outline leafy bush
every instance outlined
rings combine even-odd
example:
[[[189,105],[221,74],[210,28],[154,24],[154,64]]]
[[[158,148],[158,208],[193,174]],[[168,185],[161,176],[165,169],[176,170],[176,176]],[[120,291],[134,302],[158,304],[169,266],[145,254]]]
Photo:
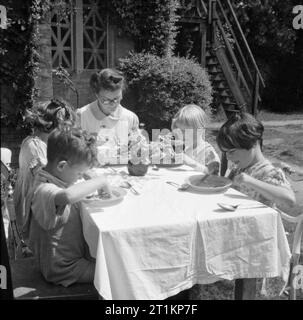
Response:
[[[154,55],[142,53],[132,53],[127,57],[120,60],[120,69],[126,77],[128,84],[128,88],[123,101],[124,105],[135,112],[139,116],[140,120],[146,124],[146,130],[162,128],[170,128],[172,117],[180,108],[187,104],[193,103],[198,105],[204,109],[206,113],[210,114],[210,104],[212,101],[212,88],[206,71],[197,63],[193,60],[184,58],[174,57],[159,57]]]

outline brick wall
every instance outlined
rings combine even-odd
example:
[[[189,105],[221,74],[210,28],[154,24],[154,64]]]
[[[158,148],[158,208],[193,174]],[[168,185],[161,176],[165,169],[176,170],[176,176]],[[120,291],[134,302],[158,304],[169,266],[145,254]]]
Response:
[[[94,96],[90,89],[89,85],[89,81],[93,71],[84,71],[78,74],[72,74],[72,80],[78,90],[79,94],[79,108],[95,100]],[[61,82],[59,80],[56,76],[53,76],[53,91],[56,98],[60,97],[64,99],[70,103],[75,107],[77,106],[77,97],[75,93],[69,88]]]

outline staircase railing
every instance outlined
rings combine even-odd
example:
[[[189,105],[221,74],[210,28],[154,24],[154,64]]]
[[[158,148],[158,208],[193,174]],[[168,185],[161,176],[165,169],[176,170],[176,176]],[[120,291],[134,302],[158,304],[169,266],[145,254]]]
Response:
[[[262,76],[256,62],[249,46],[238,19],[234,10],[230,2],[230,0],[227,0],[226,3],[227,3],[234,20],[242,39],[244,44],[247,51],[252,64],[253,64],[254,68],[258,75],[263,87],[265,87],[265,84]],[[221,1],[219,0],[217,1],[221,4],[221,8],[222,6]],[[235,39],[237,39],[236,36]]]
[[[200,0],[203,9],[208,17],[208,22],[211,26],[211,30],[209,39],[216,48],[224,46],[226,50],[226,56],[235,76],[239,86],[245,93],[246,100],[247,100],[252,113],[256,114],[259,100],[261,102],[260,92],[265,86],[264,80],[258,67],[247,41],[236,14],[230,0],[209,0],[207,4],[205,0]]]

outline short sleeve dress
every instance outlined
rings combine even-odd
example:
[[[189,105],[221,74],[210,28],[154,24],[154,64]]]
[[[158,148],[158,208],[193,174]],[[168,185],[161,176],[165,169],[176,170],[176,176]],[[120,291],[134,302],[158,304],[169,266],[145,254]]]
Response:
[[[290,184],[281,168],[275,168],[269,160],[265,159],[265,160],[258,162],[252,166],[244,169],[239,168],[235,166],[231,168],[231,170],[228,176],[231,180],[237,175],[241,173],[245,173],[254,178],[261,181],[277,186],[282,186],[286,188],[291,190]],[[252,188],[243,184],[239,186],[235,186],[235,190],[236,189],[241,192],[260,202],[272,207],[274,203],[263,196],[263,195]]]
[[[25,201],[28,196],[29,191],[33,185],[34,179],[35,169],[39,167],[45,166],[47,162],[47,147],[46,143],[36,136],[27,136],[23,141],[21,145],[19,156],[19,168],[17,176],[17,180],[15,185],[13,198],[15,207],[16,217],[17,223],[19,230],[23,232],[24,226],[28,218],[25,211]]]

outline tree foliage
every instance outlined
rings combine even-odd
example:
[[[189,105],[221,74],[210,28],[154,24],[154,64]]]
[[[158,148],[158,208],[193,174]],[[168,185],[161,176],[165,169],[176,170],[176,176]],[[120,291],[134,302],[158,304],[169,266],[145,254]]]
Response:
[[[298,4],[298,0],[233,0],[232,2],[246,37],[264,76],[266,83],[266,88],[263,94],[263,101],[262,106],[277,111],[294,110],[299,108],[303,109],[303,51],[302,30],[295,30],[292,25],[293,17],[292,10],[294,6]]]
[[[1,50],[0,54],[1,58],[0,71],[1,75],[0,79],[1,91],[1,123],[16,125],[16,123],[22,119],[20,112],[26,108],[31,106],[34,95],[34,71],[37,66],[38,58],[35,43],[35,34],[34,30],[35,26],[31,14],[31,0],[24,1],[20,0],[9,0],[6,5],[8,18],[8,28],[1,31],[0,36]],[[4,110],[2,104],[2,96],[9,91],[9,99],[8,103],[9,107]]]
[[[234,0],[233,2],[242,27],[244,28],[246,36],[250,45],[252,46],[257,54],[261,52],[264,58],[269,59],[294,52],[295,46],[295,42],[297,38],[296,32],[292,27],[292,18],[293,20],[292,9],[294,5],[294,0],[286,0],[282,1],[278,0]]]

